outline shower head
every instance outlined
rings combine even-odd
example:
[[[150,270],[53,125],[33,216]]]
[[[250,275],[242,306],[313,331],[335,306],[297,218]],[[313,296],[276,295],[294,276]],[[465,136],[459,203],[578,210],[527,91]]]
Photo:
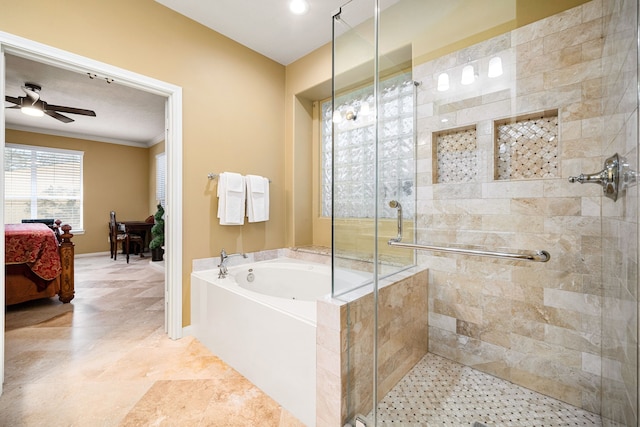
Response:
[[[391,200],[389,203],[389,207],[394,208],[401,208],[401,204],[397,201],[395,200]]]
[[[357,113],[353,110],[351,109],[347,111],[345,115],[346,120],[353,121],[355,121],[357,118]]]

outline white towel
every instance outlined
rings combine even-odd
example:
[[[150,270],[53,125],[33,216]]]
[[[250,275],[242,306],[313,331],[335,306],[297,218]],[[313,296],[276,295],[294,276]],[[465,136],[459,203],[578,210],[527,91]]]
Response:
[[[269,218],[269,180],[263,177],[254,175],[247,175],[246,179],[247,193],[247,212],[248,222],[258,222],[267,221]]]
[[[219,175],[217,193],[219,199],[217,216],[220,220],[220,225],[243,225],[245,213],[245,180],[243,176],[237,173],[224,172]]]

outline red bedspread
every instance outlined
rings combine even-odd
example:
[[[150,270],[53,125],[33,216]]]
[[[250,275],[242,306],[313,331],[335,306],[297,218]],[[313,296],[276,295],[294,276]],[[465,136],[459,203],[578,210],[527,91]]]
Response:
[[[49,281],[55,279],[62,271],[57,239],[53,231],[46,224],[34,223],[32,224],[5,224],[5,264],[27,264],[35,274],[45,280]]]

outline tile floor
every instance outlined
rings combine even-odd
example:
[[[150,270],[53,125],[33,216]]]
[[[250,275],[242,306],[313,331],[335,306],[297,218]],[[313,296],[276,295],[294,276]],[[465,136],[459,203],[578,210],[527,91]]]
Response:
[[[459,364],[429,352],[385,397],[378,405],[378,426],[430,427],[439,427],[479,426],[494,427],[501,426],[526,427],[537,426],[554,427],[577,426],[603,426],[598,415],[580,409],[498,378]]]
[[[163,289],[164,284],[162,271],[149,264],[149,258],[132,257],[128,266],[123,258],[113,261],[104,255],[76,258],[76,296],[71,304],[60,304],[56,298],[7,307],[5,342],[6,355],[4,392],[0,399],[0,427],[43,426],[51,427],[62,426],[248,426],[301,427],[301,423],[251,383],[212,354],[194,338],[188,337],[173,341],[164,332]]]

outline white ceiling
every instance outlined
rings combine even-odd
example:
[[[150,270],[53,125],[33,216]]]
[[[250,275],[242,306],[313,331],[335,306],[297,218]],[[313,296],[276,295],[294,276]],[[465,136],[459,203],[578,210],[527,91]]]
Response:
[[[303,15],[295,15],[290,12],[288,5],[290,0],[155,0],[159,3],[212,29],[282,64],[287,65],[305,55],[331,41],[332,27],[332,16],[339,8],[351,0],[309,0],[309,11]]]
[[[5,109],[6,128],[138,146],[150,146],[164,139],[164,118],[165,98],[101,79],[44,64],[20,57],[7,54],[5,83],[6,95],[14,97],[24,96],[21,86],[28,82],[41,86],[41,99],[50,104],[94,110],[96,118],[64,113],[76,121],[65,124],[48,116],[33,117],[22,114],[19,109]],[[331,41],[332,25],[332,16],[343,4],[351,2],[350,9],[360,15],[348,21],[353,24],[365,19],[372,11],[369,6],[370,2],[347,0],[308,0],[311,8],[304,16],[293,15],[288,8],[288,0],[155,0],[160,3],[282,64],[287,65]],[[382,2],[392,4],[398,0],[385,0]],[[10,102],[5,102],[6,107],[13,106]]]
[[[40,94],[42,100],[50,104],[86,109],[95,111],[97,117],[92,117],[63,113],[75,121],[70,123],[63,123],[49,116],[33,117],[22,114],[19,109],[5,109],[5,119],[7,128],[137,146],[150,146],[164,139],[164,119],[165,99],[166,98],[96,78],[92,79],[87,75],[66,70],[12,55],[6,55],[5,95],[16,97],[26,96],[21,87],[27,82],[36,84],[42,87]],[[14,105],[5,101],[5,107]]]

